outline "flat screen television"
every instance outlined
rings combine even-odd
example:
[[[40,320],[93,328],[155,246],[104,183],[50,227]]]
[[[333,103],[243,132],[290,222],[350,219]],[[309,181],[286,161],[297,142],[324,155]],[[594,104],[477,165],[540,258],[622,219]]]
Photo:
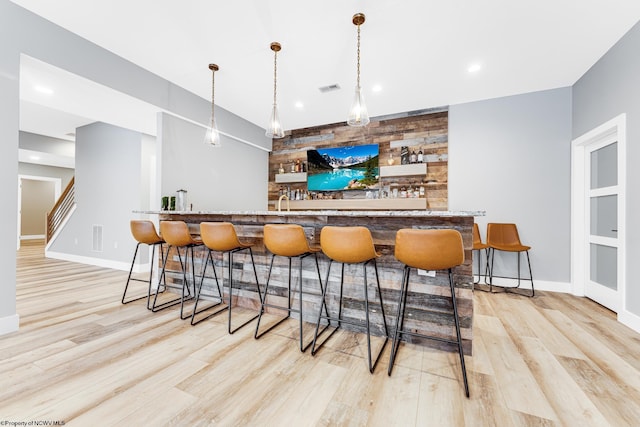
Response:
[[[334,191],[379,189],[379,148],[377,144],[369,144],[307,150],[307,191]]]

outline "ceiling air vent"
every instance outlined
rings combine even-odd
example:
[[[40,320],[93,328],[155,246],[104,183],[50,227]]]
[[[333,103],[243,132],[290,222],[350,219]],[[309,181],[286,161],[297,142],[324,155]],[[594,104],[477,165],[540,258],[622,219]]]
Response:
[[[339,84],[333,84],[331,85],[323,86],[319,88],[320,92],[323,93],[331,92],[333,91],[340,90],[340,88]]]

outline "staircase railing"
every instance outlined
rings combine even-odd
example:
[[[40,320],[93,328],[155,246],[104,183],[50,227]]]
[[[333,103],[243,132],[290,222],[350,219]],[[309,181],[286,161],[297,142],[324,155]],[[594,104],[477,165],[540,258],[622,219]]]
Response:
[[[74,198],[75,190],[75,176],[70,181],[62,194],[55,204],[51,211],[47,213],[46,224],[46,242],[48,243],[52,238],[63,222],[64,221],[75,204],[75,196]]]

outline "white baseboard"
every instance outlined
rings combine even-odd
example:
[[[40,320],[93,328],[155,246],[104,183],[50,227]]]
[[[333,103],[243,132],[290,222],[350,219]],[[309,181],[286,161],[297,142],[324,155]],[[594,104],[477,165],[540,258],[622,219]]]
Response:
[[[50,258],[96,266],[101,267],[125,271],[129,270],[131,266],[130,262],[125,262],[101,259],[102,258],[95,258],[76,255],[62,253],[45,250],[45,257]],[[146,271],[141,268],[145,266],[140,266],[140,271]],[[138,271],[137,267],[134,271]],[[147,267],[147,272],[148,270],[148,264]]]
[[[45,235],[44,234],[42,235],[22,235],[20,236],[20,240],[38,240],[45,239]]]
[[[19,327],[19,317],[18,313],[13,315],[0,318],[0,336],[3,335],[18,331]]]
[[[626,310],[622,310],[621,313],[618,313],[618,321],[632,329],[636,332],[640,333],[640,316],[637,315]]]

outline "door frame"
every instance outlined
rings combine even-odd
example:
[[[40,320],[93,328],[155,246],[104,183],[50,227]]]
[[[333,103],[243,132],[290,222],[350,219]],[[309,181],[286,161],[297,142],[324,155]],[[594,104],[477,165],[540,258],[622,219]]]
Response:
[[[620,306],[617,315],[626,310],[626,196],[626,114],[623,113],[573,140],[571,147],[571,282],[572,292],[576,295],[585,296],[585,284],[589,277],[587,258],[589,254],[587,250],[586,220],[589,207],[586,203],[587,195],[590,188],[590,179],[587,175],[586,163],[588,154],[586,147],[600,143],[605,139],[614,138],[618,143],[617,155],[618,167],[618,229],[622,231],[618,232],[618,287],[620,294]]]
[[[21,219],[22,211],[21,213],[22,205],[22,180],[46,181],[54,183],[54,201],[58,200],[61,194],[61,185],[62,179],[54,177],[37,176],[20,174],[18,176],[18,185],[17,228],[17,250],[19,250],[21,245],[21,229],[22,217]]]

